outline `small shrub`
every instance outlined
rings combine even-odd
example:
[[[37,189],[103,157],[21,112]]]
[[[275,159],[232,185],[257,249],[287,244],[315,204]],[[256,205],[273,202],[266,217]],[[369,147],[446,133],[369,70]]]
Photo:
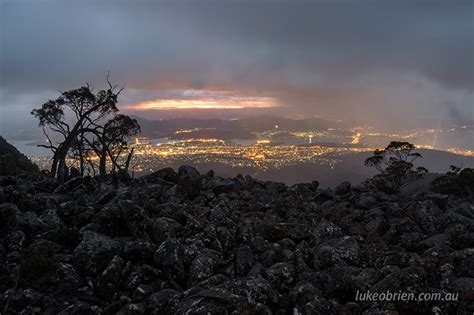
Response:
[[[435,179],[431,184],[431,190],[438,193],[445,194],[452,194],[458,196],[462,196],[472,194],[474,191],[474,169],[468,168],[462,169],[455,166],[451,166],[449,171],[445,174]]]

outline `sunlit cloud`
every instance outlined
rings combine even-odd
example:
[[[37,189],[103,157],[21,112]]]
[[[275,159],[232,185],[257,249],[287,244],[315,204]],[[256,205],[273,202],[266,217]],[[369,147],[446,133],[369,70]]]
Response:
[[[229,91],[195,90],[184,90],[180,91],[171,91],[153,100],[143,101],[126,105],[125,109],[144,110],[195,109],[233,109],[256,108],[269,108],[278,106],[278,102],[276,98],[264,96],[251,96],[241,95],[237,92]]]

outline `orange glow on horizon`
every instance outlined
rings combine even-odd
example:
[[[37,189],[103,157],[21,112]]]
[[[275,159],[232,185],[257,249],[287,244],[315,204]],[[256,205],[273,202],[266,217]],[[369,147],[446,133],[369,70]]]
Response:
[[[225,104],[221,104],[221,102],[213,101],[189,100],[158,100],[152,101],[139,103],[132,107],[135,109],[141,110],[154,109],[240,109],[245,107],[241,105]]]
[[[276,99],[271,97],[248,97],[232,96],[216,98],[211,95],[205,95],[210,96],[194,99],[189,99],[185,98],[181,99],[159,99],[132,104],[126,107],[129,109],[140,110],[160,110],[164,109],[168,110],[173,109],[177,110],[180,109],[233,109],[256,108],[269,108],[278,106]]]

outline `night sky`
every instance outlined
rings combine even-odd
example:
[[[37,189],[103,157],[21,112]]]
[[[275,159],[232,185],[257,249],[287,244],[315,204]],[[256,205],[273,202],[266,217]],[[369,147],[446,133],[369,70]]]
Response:
[[[376,122],[430,117],[436,119],[474,119],[474,1],[361,1],[99,1],[82,1],[0,0],[0,104],[0,121],[4,127],[12,123],[32,120],[28,112],[49,98],[57,96],[58,91],[77,87],[87,81],[99,88],[104,86],[106,75],[110,70],[111,80],[127,87],[119,100],[123,111],[139,114],[143,109],[182,113],[196,108],[223,111],[264,112],[299,117],[316,115],[336,119],[362,119]]]

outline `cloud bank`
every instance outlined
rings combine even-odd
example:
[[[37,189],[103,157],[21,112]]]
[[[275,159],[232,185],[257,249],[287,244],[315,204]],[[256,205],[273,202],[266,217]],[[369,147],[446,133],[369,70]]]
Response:
[[[474,58],[474,5],[472,1],[246,1],[32,1],[2,1],[0,21],[1,51],[0,60],[2,117],[11,113],[3,108],[13,107],[22,114],[20,108],[40,105],[46,95],[53,97],[58,89],[73,88],[87,81],[101,87],[109,70],[116,82],[126,84],[124,104],[154,101],[163,95],[188,91],[231,91],[237,98],[277,98],[282,113],[377,120],[387,117],[442,115],[444,119],[459,115],[473,119]]]

